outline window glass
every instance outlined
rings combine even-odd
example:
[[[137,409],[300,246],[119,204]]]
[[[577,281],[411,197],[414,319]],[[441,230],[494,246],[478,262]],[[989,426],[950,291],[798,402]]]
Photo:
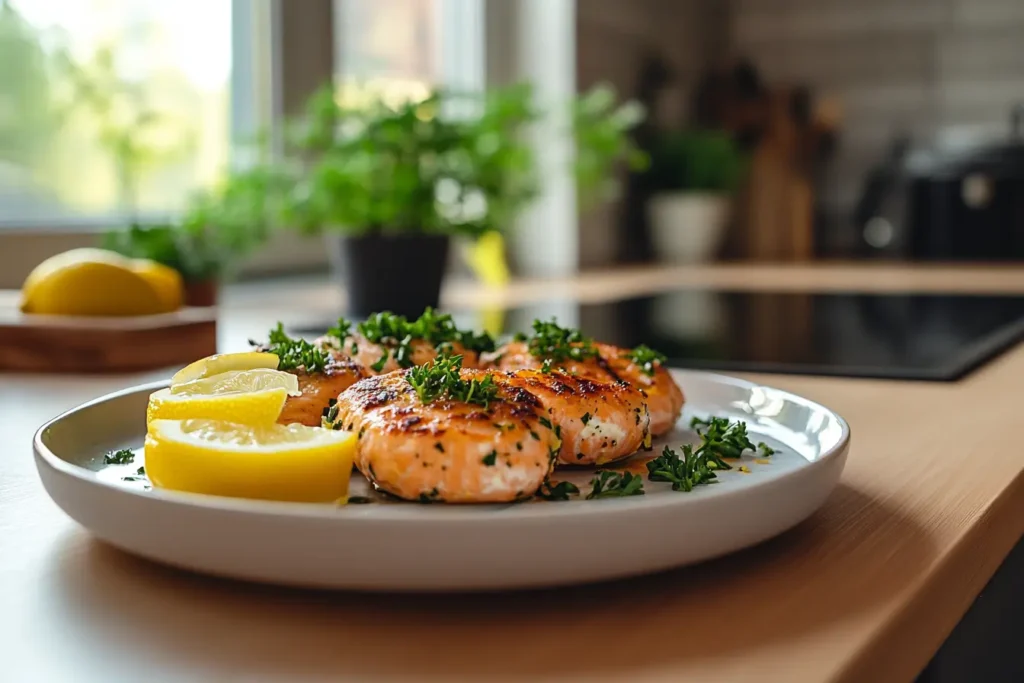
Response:
[[[336,57],[339,71],[338,81],[341,97],[356,100],[373,92],[398,99],[422,98],[439,77],[439,0],[339,0],[335,3]]]
[[[117,217],[166,214],[180,207],[191,191],[214,182],[227,164],[229,144],[232,17],[230,0],[0,0],[0,226],[54,225],[109,221]]]

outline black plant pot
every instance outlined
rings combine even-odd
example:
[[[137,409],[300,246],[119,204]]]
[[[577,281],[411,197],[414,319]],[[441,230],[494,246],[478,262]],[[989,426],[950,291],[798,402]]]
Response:
[[[417,317],[428,307],[438,307],[441,285],[447,264],[450,241],[448,235],[410,233],[383,234],[378,233],[356,236],[338,236],[330,238],[335,263],[348,294],[347,314],[353,317],[364,317],[375,312],[388,311],[411,318]]]

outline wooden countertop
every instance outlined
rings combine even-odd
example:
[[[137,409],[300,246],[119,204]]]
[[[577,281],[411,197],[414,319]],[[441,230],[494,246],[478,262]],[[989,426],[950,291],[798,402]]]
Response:
[[[1019,347],[960,382],[947,384],[761,375],[751,378],[808,396],[840,412],[852,426],[853,444],[841,484],[819,513],[789,533],[756,548],[697,567],[611,584],[521,594],[414,597],[311,593],[237,584],[174,572],[121,554],[94,542],[47,499],[31,463],[30,436],[39,424],[64,409],[119,387],[168,373],[99,378],[0,375],[0,612],[9,625],[0,653],[9,680],[140,681],[311,680],[520,681],[908,681],[924,666],[1024,531],[1024,461],[1018,444],[1020,389],[1024,376],[1024,347]],[[548,283],[523,283],[495,293],[456,286],[446,292],[447,302],[539,299],[571,294],[593,299],[686,284],[737,289],[896,289],[1024,292],[1024,268],[809,267],[724,267],[638,270]],[[329,285],[307,283],[239,286],[228,293],[222,319],[224,347],[237,346],[277,319],[317,318],[336,307],[338,296]]]

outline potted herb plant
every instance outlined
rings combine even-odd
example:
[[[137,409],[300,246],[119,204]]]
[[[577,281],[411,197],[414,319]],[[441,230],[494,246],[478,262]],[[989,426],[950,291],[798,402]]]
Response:
[[[180,273],[184,281],[186,306],[210,306],[216,303],[219,282],[230,276],[239,261],[267,240],[278,213],[275,202],[280,198],[282,176],[272,167],[257,165],[246,170],[230,173],[221,187],[195,195],[179,220],[160,224],[133,224],[126,230],[109,230],[103,236],[101,246],[134,258],[147,258],[171,267]]]
[[[660,258],[672,262],[701,262],[713,259],[722,242],[730,216],[732,196],[740,182],[745,164],[745,158],[729,134],[708,129],[665,134],[652,152],[648,172],[654,194],[647,207],[653,245]]]
[[[286,224],[308,232],[325,234],[348,293],[350,314],[359,316],[386,309],[412,318],[438,303],[452,237],[465,236],[472,238],[508,228],[540,189],[534,153],[523,133],[540,115],[529,86],[518,85],[475,94],[438,90],[422,101],[392,104],[379,97],[355,106],[339,103],[331,87],[325,87],[312,98],[303,117],[295,123],[289,146],[294,182],[284,204]],[[609,125],[607,120],[616,109],[603,97],[577,113],[574,121],[603,146],[578,161],[577,174],[585,170],[588,179],[598,177],[620,151],[619,140],[608,141],[609,133],[623,126],[623,115]]]

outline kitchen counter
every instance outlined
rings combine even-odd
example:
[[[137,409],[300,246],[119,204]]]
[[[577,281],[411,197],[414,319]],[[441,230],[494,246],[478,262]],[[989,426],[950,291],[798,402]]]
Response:
[[[39,424],[67,408],[119,387],[168,375],[164,372],[100,378],[0,375],[0,606],[7,628],[0,649],[4,680],[81,682],[230,680],[523,681],[555,680],[622,681],[907,681],[922,670],[1024,532],[1024,464],[1019,445],[1020,386],[1024,378],[1024,346],[1019,346],[960,382],[945,384],[761,375],[747,377],[801,394],[835,409],[849,421],[854,435],[849,460],[838,488],[818,513],[792,531],[753,549],[696,567],[610,584],[525,593],[476,596],[378,596],[318,593],[253,586],[185,574],[129,557],[93,541],[47,498],[34,470],[29,439]],[[566,295],[592,300],[688,285],[738,289],[1024,292],[1022,268],[839,266],[738,266],[644,269],[487,290],[456,284],[444,292],[446,303],[513,303]],[[222,347],[236,348],[280,318],[297,325],[333,314],[341,298],[330,284],[310,280],[237,286],[228,291],[222,313]]]

